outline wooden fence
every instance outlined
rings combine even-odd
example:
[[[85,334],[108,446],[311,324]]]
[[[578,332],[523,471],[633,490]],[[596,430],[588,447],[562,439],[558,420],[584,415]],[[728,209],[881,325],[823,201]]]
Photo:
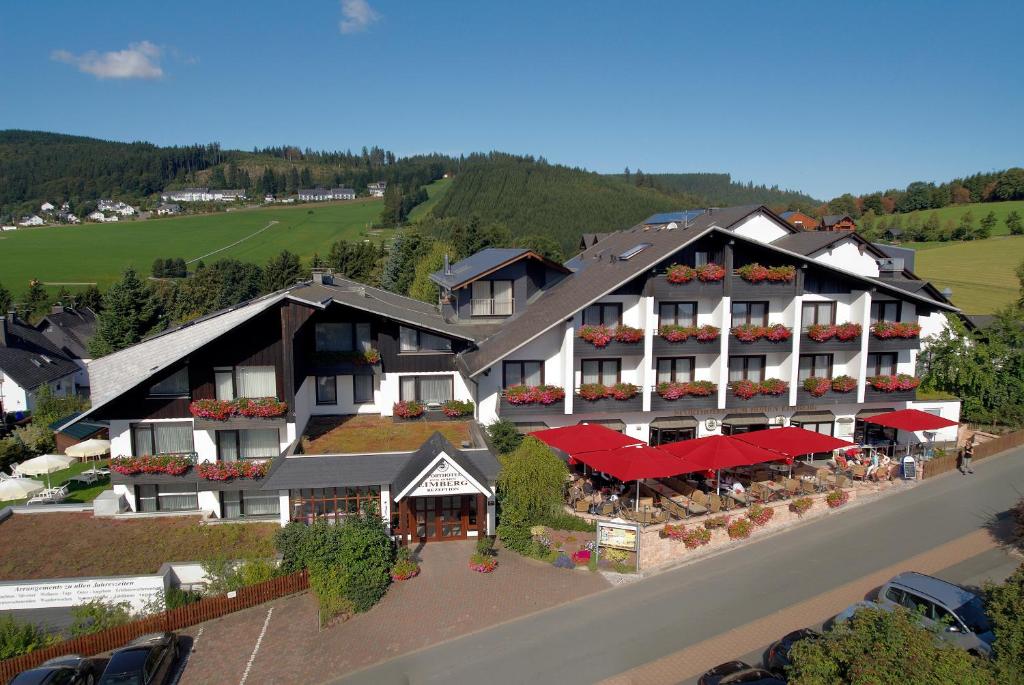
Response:
[[[979,443],[975,446],[973,459],[977,461],[1016,447],[1024,446],[1024,431],[1017,431],[994,439]],[[957,469],[959,456],[957,451],[953,450],[945,456],[924,462],[922,478],[929,478]]]
[[[154,632],[175,631],[237,611],[308,589],[309,585],[307,571],[301,571],[290,575],[276,578],[237,590],[233,596],[221,595],[203,599],[191,604],[154,615],[96,633],[72,639],[10,659],[0,661],[0,683],[5,683],[19,672],[37,666],[47,659],[67,654],[94,655],[115,649],[140,636]]]

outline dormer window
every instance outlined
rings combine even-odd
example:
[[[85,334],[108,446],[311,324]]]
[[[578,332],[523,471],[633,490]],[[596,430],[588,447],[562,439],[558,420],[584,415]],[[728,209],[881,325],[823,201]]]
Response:
[[[405,326],[400,326],[400,352],[404,353],[415,352],[451,352],[451,341],[448,339]]]
[[[510,316],[513,312],[514,305],[513,294],[513,280],[481,280],[472,283],[471,316]]]
[[[368,350],[372,346],[371,335],[371,327],[369,323],[359,323],[342,322],[338,323],[317,323],[315,329],[315,336],[316,352],[340,352],[363,351]]]

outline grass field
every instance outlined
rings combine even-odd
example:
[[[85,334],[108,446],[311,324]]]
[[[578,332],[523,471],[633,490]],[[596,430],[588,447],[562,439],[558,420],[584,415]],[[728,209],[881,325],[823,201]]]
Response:
[[[340,239],[355,240],[362,238],[381,240],[390,238],[392,230],[367,231],[367,227],[378,219],[384,201],[375,199],[340,203],[264,208],[203,215],[120,222],[115,224],[85,224],[75,227],[51,227],[21,230],[0,234],[0,281],[17,296],[26,290],[30,279],[37,278],[54,288],[54,283],[97,283],[102,289],[118,278],[123,269],[132,264],[144,275],[149,275],[153,260],[158,257],[180,257],[191,260],[241,241],[236,245],[205,258],[207,263],[225,257],[261,264],[285,248],[307,259],[316,252],[324,256],[332,243]],[[269,225],[266,230],[247,238]]]
[[[1002,236],[980,241],[907,244],[917,250],[915,270],[918,275],[930,281],[940,289],[948,287],[953,290],[952,302],[967,313],[974,314],[990,313],[1017,300],[1019,296],[1019,284],[1013,272],[1024,259],[1024,236]]]
[[[410,213],[409,218],[410,221],[418,221],[426,216],[448,190],[452,182],[452,177],[445,179],[441,179],[427,186],[428,200],[414,208]]]
[[[1005,220],[1010,211],[1016,211],[1024,220],[1024,201],[1007,201],[1009,202],[975,203],[949,206],[941,209],[925,210],[898,215],[902,217],[902,225],[906,226],[911,217],[917,215],[922,223],[928,220],[931,214],[936,213],[941,225],[950,219],[956,224],[965,212],[970,211],[973,216],[976,227],[980,224],[980,220],[990,212],[994,212],[998,222],[992,232],[993,236],[1006,235],[1010,234],[1005,224]],[[888,220],[893,217],[884,217],[880,224],[875,225],[888,226]]]

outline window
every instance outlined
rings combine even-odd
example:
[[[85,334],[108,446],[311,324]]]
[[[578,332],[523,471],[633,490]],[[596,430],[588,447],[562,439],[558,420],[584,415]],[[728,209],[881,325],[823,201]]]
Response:
[[[265,493],[258,491],[239,491],[221,493],[222,505],[222,519],[236,519],[246,517],[259,517],[263,516],[274,517],[279,516],[280,501],[277,493]]]
[[[607,386],[612,386],[619,382],[621,377],[621,361],[617,359],[610,359],[606,360],[582,360],[581,365],[581,384],[593,384],[597,383]]]
[[[340,521],[346,516],[368,508],[379,511],[380,507],[380,486],[364,486],[362,487],[346,487],[290,490],[291,521],[311,523],[317,520],[326,520],[330,522]]]
[[[750,380],[756,382],[761,382],[764,380],[765,366],[765,356],[731,356],[729,359],[729,381],[733,382],[741,380]]]
[[[274,366],[240,366],[235,368],[235,388],[238,397],[246,398],[277,397],[276,371]]]
[[[804,302],[802,306],[802,326],[806,328],[812,325],[834,325],[836,313],[836,302]]]
[[[192,424],[187,423],[158,422],[160,423],[141,423],[132,425],[133,452],[135,456],[166,454],[189,454],[194,452]]]
[[[700,267],[712,263],[721,264],[721,257],[717,252],[697,250],[694,254],[694,267]]]
[[[451,375],[443,375],[439,376],[400,376],[400,400],[405,401],[413,400],[427,404],[440,404],[453,398],[453,390],[454,380]]]
[[[372,345],[370,323],[363,323],[340,322],[336,323],[317,323],[315,329],[315,351],[340,352],[346,352],[369,349]]]
[[[833,355],[829,354],[816,354],[814,355],[800,355],[799,360],[798,380],[801,382],[811,377],[820,378],[831,378],[832,374]]]
[[[796,420],[790,423],[795,426],[811,431],[826,435],[832,436],[834,433],[834,421],[809,422]]]
[[[622,314],[622,303],[606,303],[591,305],[585,308],[583,314],[583,325],[597,325],[616,326],[621,324]]]
[[[316,376],[316,405],[333,405],[337,404],[337,376]]]
[[[216,430],[217,449],[219,461],[230,462],[242,459],[271,459],[280,455],[279,434],[276,429],[248,429],[244,430]]]
[[[620,260],[629,260],[653,245],[650,243],[640,243],[630,248],[618,256]]]
[[[197,486],[193,484],[162,484],[158,485],[136,485],[137,509],[142,512],[167,511],[185,511],[198,509],[198,501]]]
[[[693,439],[696,437],[696,428],[664,428],[652,426],[650,430],[651,436],[650,442],[651,446],[655,446]]]
[[[235,392],[234,375],[234,371],[232,367],[219,367],[214,369],[215,389],[215,395],[217,400],[234,400],[236,397]]]
[[[169,376],[151,386],[149,390],[149,396],[187,396],[189,393],[189,380],[187,366],[175,372]]]
[[[353,377],[353,399],[354,403],[359,404],[374,403],[374,377],[371,375],[357,375]]]
[[[748,302],[738,301],[732,303],[731,309],[732,315],[732,325],[750,324],[751,325],[767,325],[768,321],[768,302]]]
[[[659,305],[659,325],[696,326],[697,320],[697,302],[664,302]]]
[[[880,321],[886,321],[895,322],[900,320],[901,312],[901,302],[895,301],[874,301],[871,305],[871,323],[876,323]]]
[[[445,338],[404,326],[400,326],[400,352],[451,352],[451,341]]]
[[[513,312],[513,281],[509,280],[473,281],[472,288],[471,316],[510,316]]]
[[[543,362],[539,361],[506,361],[503,365],[503,387],[508,388],[512,386],[519,385],[535,386],[544,384]]]
[[[657,358],[657,382],[690,382],[694,380],[695,357],[677,357],[675,358]]]
[[[867,365],[866,372],[868,376],[885,375],[895,375],[897,372],[897,365],[898,353],[892,352],[886,353],[870,353],[867,357]]]

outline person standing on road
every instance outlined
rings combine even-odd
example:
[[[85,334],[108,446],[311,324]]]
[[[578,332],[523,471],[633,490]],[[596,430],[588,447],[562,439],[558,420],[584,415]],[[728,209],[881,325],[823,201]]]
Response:
[[[961,472],[965,475],[974,473],[971,467],[974,451],[975,437],[972,435],[968,440],[964,448],[961,460]]]

